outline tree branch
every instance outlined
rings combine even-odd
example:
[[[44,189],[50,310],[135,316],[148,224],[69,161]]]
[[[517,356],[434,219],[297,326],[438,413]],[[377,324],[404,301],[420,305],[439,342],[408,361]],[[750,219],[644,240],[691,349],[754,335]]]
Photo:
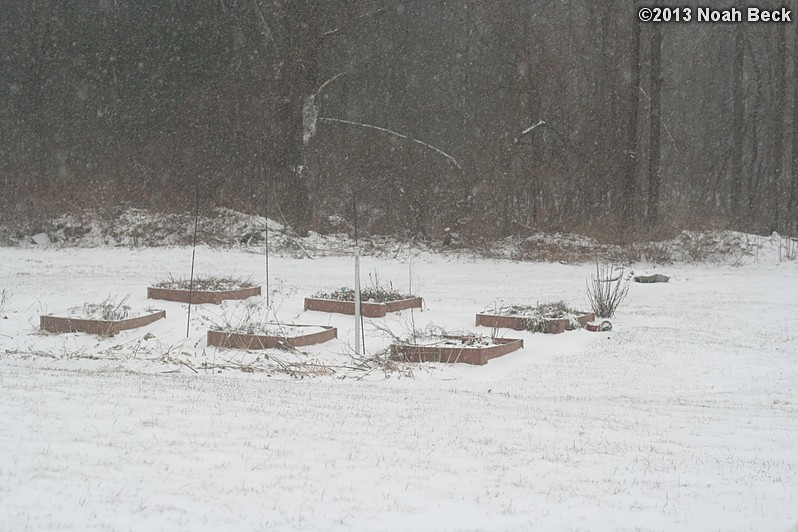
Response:
[[[340,72],[334,76],[323,83],[321,85],[316,92],[316,97],[319,97],[324,89],[338,78],[346,73],[347,72]]]
[[[539,121],[533,125],[523,130],[519,136],[514,138],[514,144],[518,144],[522,138],[526,135],[530,133],[540,126],[546,125],[546,123],[543,119],[539,119]]]
[[[350,22],[350,24],[361,19],[377,15],[387,11],[387,8],[380,8],[380,9],[359,15],[353,18]],[[320,37],[322,39],[340,34],[342,31],[342,27],[338,27],[331,30],[326,31],[321,34]]]
[[[321,117],[317,119],[323,122],[354,126],[380,131],[403,139],[411,141],[431,150],[436,152],[449,160],[456,168],[462,172],[462,168],[455,158],[438,148],[427,143],[389,129],[373,125],[355,122],[341,119],[325,117]]]

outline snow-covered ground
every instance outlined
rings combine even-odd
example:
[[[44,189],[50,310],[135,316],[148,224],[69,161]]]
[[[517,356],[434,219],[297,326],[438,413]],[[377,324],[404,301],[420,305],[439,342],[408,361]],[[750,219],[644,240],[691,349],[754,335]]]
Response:
[[[297,364],[299,378],[268,369],[270,361],[243,353],[204,347],[208,323],[224,321],[240,303],[193,308],[190,336],[186,340],[186,305],[146,299],[146,286],[167,276],[188,275],[190,248],[0,249],[0,289],[7,293],[0,319],[0,530],[678,530],[798,530],[798,264],[764,254],[739,266],[691,263],[649,269],[673,276],[668,284],[633,285],[609,333],[570,332],[554,336],[502,331],[525,340],[526,348],[480,367],[427,364],[391,372],[359,369],[347,352],[355,337],[352,317],[302,311],[303,296],[352,284],[352,258],[273,258],[270,264],[276,313],[280,321],[338,326],[340,339],[307,349],[307,354],[271,352],[282,364]],[[475,313],[495,303],[532,304],[556,299],[586,310],[585,281],[595,266],[530,263],[406,254],[396,259],[363,258],[364,284],[376,269],[380,281],[404,290],[412,276],[414,290],[426,300],[427,308],[366,324],[366,347],[371,354],[390,344],[385,327],[398,334],[432,323],[450,329],[490,330],[473,326]],[[167,310],[167,319],[108,339],[78,334],[49,335],[38,332],[38,316],[105,299],[109,294],[124,298],[134,309],[152,305]],[[263,257],[252,252],[198,248],[197,272],[263,277]]]

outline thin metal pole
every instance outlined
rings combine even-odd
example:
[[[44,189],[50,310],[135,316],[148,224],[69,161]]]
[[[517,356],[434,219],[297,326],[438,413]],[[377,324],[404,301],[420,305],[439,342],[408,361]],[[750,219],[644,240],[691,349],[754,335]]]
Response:
[[[195,182],[195,220],[192,245],[192,254],[189,293],[188,311],[187,320],[186,333],[187,339],[190,335],[190,322],[193,294],[194,268],[195,264],[196,242],[198,222],[199,204],[199,190],[198,183]]]
[[[265,171],[262,165],[260,167],[261,173],[264,183],[264,216],[266,225],[265,230],[265,253],[264,262],[265,274],[266,306],[268,310],[270,307],[270,297],[269,274],[269,248],[268,205],[269,200],[268,179]]]
[[[353,198],[354,217],[355,263],[355,351],[357,355],[362,355],[365,350],[365,345],[363,333],[363,324],[361,308],[360,266],[357,217],[357,190],[355,190]]]

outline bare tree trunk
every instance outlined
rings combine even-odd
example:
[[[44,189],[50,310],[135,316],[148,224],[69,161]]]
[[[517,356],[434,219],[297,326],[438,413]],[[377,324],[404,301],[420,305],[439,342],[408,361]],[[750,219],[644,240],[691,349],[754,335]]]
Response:
[[[791,172],[791,183],[789,199],[789,218],[788,222],[790,230],[793,235],[798,228],[798,27],[794,28],[793,57],[793,85],[794,89],[792,115],[792,149]]]
[[[744,36],[742,27],[735,27],[735,42],[733,66],[733,105],[732,128],[733,139],[730,169],[730,211],[733,229],[740,229],[741,219],[741,198],[743,175],[742,177],[743,166],[742,162],[744,135],[743,131],[744,105]]]
[[[30,47],[29,66],[28,70],[30,82],[29,101],[32,109],[34,138],[32,151],[36,178],[31,188],[35,192],[47,189],[52,178],[51,155],[55,150],[52,127],[47,125],[53,118],[47,114],[52,109],[47,104],[47,97],[45,89],[51,52],[53,31],[51,19],[48,15],[46,4],[38,2],[30,2],[29,6],[30,12]]]
[[[316,11],[311,2],[295,2],[287,5],[290,51],[289,71],[286,76],[290,118],[289,119],[289,141],[283,162],[286,166],[283,178],[287,179],[288,207],[294,228],[301,235],[307,234],[311,214],[309,210],[311,205],[306,153],[306,144],[308,143],[306,118],[310,109],[315,103],[311,98],[318,87],[317,64],[320,42],[318,33]]]
[[[663,81],[661,63],[661,52],[662,36],[659,24],[651,24],[651,70],[650,74],[651,84],[650,123],[649,166],[649,182],[647,216],[647,224],[649,230],[653,229],[658,220],[658,212],[660,185],[660,155],[661,145],[660,140],[661,118],[661,89]]]
[[[636,16],[633,23],[630,53],[630,72],[629,101],[627,132],[627,161],[623,190],[623,230],[625,234],[633,229],[632,225],[634,221],[635,213],[634,203],[635,197],[637,150],[637,137],[640,73],[640,25]],[[635,8],[632,12],[636,12],[637,1],[632,1]]]
[[[783,168],[784,144],[784,112],[786,100],[785,96],[786,90],[785,82],[786,60],[786,41],[784,24],[775,24],[776,37],[776,51],[775,84],[774,121],[774,168],[771,187],[771,203],[770,207],[773,229],[782,232],[781,201],[780,193]]]
[[[753,72],[756,90],[751,93],[753,102],[748,106],[751,110],[750,118],[745,118],[745,123],[750,124],[751,129],[750,152],[750,161],[748,165],[747,188],[747,219],[746,224],[748,228],[753,228],[757,231],[761,231],[762,205],[763,201],[761,197],[760,188],[763,179],[765,157],[760,157],[760,133],[763,128],[761,121],[762,108],[765,104],[764,91],[764,79],[755,50],[747,36],[743,34]]]

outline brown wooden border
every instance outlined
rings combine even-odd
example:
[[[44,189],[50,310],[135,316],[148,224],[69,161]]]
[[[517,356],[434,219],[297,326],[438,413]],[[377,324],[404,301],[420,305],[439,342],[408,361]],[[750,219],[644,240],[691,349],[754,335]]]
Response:
[[[422,308],[423,300],[420,296],[383,303],[377,303],[361,302],[361,312],[364,317],[373,318],[377,318],[384,317],[387,313],[399,311],[412,308]],[[304,310],[311,310],[324,312],[339,313],[350,315],[355,315],[355,303],[352,301],[344,301],[316,298],[305,298]]]
[[[526,318],[518,316],[507,316],[477,313],[476,318],[476,325],[494,328],[500,328],[517,330],[521,331],[526,329]],[[550,334],[559,334],[566,330],[568,323],[568,319],[546,319],[546,332]],[[581,327],[585,327],[587,323],[595,320],[595,314],[591,312],[577,315],[576,317]]]
[[[77,318],[62,317],[49,315],[40,316],[40,328],[46,331],[55,333],[76,332],[82,332],[104,336],[112,336],[121,331],[137,328],[144,326],[166,317],[166,311],[158,311],[158,312],[121,320],[97,320]]]
[[[325,330],[309,334],[290,337],[284,337],[267,335],[247,334],[210,330],[207,334],[207,345],[228,348],[250,349],[254,350],[263,349],[283,348],[287,347],[292,348],[322,343],[337,338],[337,329],[330,326],[319,326]],[[301,325],[291,324],[290,327],[314,327],[311,325]]]
[[[523,348],[524,344],[522,339],[495,338],[491,339],[499,345],[484,347],[460,347],[426,346],[407,344],[391,344],[390,349],[391,357],[407,361],[419,362],[465,363],[475,365],[482,365],[487,364],[488,360],[504,355]],[[460,337],[447,337],[451,338],[462,338]]]
[[[151,299],[156,299],[188,303],[191,296],[191,304],[220,304],[225,300],[238,300],[260,295],[262,290],[260,286],[249,287],[234,290],[216,291],[210,291],[196,290],[192,291],[180,289],[174,289],[151,287],[147,287],[147,297]]]

